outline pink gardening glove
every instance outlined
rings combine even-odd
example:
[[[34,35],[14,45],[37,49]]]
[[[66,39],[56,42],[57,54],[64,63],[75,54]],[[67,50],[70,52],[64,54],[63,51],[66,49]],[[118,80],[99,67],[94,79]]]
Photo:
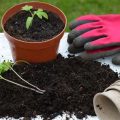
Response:
[[[109,56],[120,52],[120,15],[114,14],[110,14],[106,15],[90,15],[82,16],[70,23],[70,29],[73,30],[69,33],[68,38],[68,42],[70,45],[68,49],[71,53],[82,52],[80,55],[80,57],[87,59],[97,59],[103,57]],[[113,59],[113,63],[118,64],[120,64],[120,55],[114,58]],[[81,51],[86,50],[83,52]]]

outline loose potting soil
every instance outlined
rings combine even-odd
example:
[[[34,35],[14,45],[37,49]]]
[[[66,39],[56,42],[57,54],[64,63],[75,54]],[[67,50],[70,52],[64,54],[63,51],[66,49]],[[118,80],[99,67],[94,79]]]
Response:
[[[32,15],[29,12],[25,11],[22,11],[18,12],[18,13],[14,15],[9,19],[8,20],[4,26],[5,29],[10,35],[15,37],[16,38],[21,39],[25,41],[43,41],[47,39],[49,39],[60,33],[63,29],[64,28],[64,24],[62,20],[59,17],[59,16],[54,13],[48,11],[44,11],[48,14],[48,19],[47,19],[43,17],[42,19],[38,18],[35,14],[35,16],[33,20],[32,25],[27,31],[26,27],[26,23],[27,17],[29,17]]]
[[[43,116],[45,120],[49,119],[50,120],[60,114],[64,111],[64,112],[68,111],[70,114],[74,113],[78,118],[82,118],[87,115],[91,115],[93,116],[95,115],[93,107],[93,98],[95,94],[102,91],[112,83],[116,80],[118,80],[119,79],[117,73],[113,72],[109,67],[109,65],[100,65],[102,64],[96,61],[88,61],[80,59],[69,57],[71,58],[64,58],[60,55],[59,54],[57,59],[51,62],[40,64],[20,64],[16,65],[13,67],[16,72],[26,80],[42,89],[46,90],[46,92],[42,95],[20,87],[18,87],[7,82],[3,80],[0,80],[0,117],[9,116],[13,117],[18,118],[22,116],[29,118],[34,117],[37,115],[41,115]],[[17,82],[22,83],[20,79],[11,71],[10,70],[3,74],[4,77]]]

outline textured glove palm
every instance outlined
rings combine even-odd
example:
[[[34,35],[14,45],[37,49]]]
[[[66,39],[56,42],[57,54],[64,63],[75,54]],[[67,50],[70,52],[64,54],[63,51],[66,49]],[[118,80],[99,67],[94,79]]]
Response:
[[[110,14],[106,15],[90,15],[82,16],[71,22],[69,28],[70,26],[71,31],[68,36],[68,42],[70,45],[68,49],[70,53],[76,53],[81,52],[80,56],[85,59],[97,59],[103,57],[109,56],[120,52],[120,15],[116,14]],[[112,60],[114,64],[120,64],[120,55],[119,55],[115,57]]]

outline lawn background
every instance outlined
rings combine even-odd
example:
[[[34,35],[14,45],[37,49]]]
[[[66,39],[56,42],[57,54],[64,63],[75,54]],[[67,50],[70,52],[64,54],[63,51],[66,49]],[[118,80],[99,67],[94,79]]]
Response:
[[[120,0],[36,0],[37,1],[47,2],[52,4],[58,7],[64,12],[67,17],[68,21],[68,23],[75,18],[81,15],[90,14],[109,14],[113,13],[115,14],[120,13]],[[7,9],[14,5],[22,2],[33,1],[35,0],[32,0],[0,0],[0,21],[2,17],[2,16]],[[0,26],[0,32],[2,32],[2,28]],[[67,26],[66,31],[70,31],[69,30]]]

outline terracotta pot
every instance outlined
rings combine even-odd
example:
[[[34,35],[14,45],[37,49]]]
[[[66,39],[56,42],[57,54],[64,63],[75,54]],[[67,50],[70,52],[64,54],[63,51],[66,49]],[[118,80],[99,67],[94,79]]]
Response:
[[[62,37],[64,33],[66,25],[67,22],[66,17],[62,11],[58,8],[52,5],[42,2],[27,2],[25,3],[24,3],[16,5],[8,10],[3,16],[2,21],[2,27],[6,37],[8,39],[12,53],[13,59],[14,61],[21,60],[25,60],[29,62],[35,63],[42,62],[46,62],[55,59],[57,55],[57,52],[60,40]],[[7,33],[4,28],[4,25],[8,19],[19,11],[20,11],[23,6],[27,5],[34,6],[32,7],[37,9],[40,8],[50,11],[58,15],[61,19],[65,25],[64,29],[57,35],[51,39],[45,40],[47,41],[39,42],[29,42],[23,41],[19,39],[15,38]]]

